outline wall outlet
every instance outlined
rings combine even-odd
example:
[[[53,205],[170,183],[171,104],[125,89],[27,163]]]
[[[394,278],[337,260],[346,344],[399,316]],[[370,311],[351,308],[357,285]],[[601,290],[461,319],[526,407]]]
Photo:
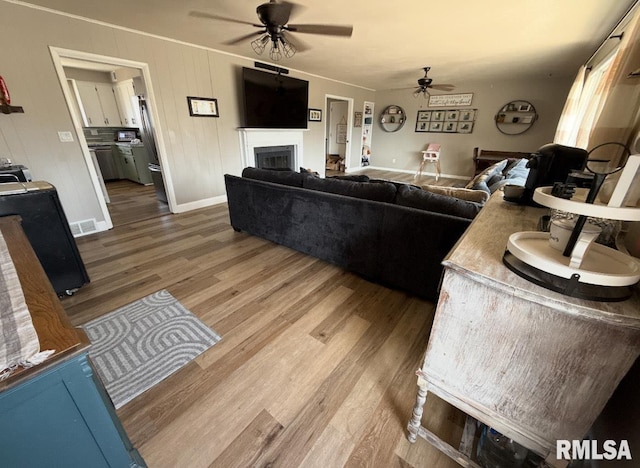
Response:
[[[59,139],[62,142],[73,142],[74,140],[71,132],[67,131],[58,131]]]

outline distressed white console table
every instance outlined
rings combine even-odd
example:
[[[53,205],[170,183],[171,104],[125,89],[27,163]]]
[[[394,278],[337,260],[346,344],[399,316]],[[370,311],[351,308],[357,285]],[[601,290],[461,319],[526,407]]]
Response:
[[[502,201],[502,193],[495,193],[443,263],[445,271],[434,321],[423,365],[418,371],[418,395],[412,418],[408,426],[409,440],[413,442],[421,435],[464,466],[478,466],[472,459],[470,447],[463,439],[460,450],[455,449],[421,426],[423,407],[428,392],[433,393],[472,417],[492,427],[542,456],[553,466],[564,466],[568,462],[555,459],[556,440],[582,440],[615,389],[640,353],[640,293],[636,284],[634,296],[623,302],[595,302],[569,297],[538,286],[516,275],[504,266],[502,259],[509,235],[515,232],[536,230],[540,216],[547,213],[546,209],[515,205]]]

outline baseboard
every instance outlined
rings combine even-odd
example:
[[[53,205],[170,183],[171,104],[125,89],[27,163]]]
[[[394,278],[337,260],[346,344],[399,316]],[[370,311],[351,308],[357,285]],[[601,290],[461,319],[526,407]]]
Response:
[[[177,205],[174,213],[182,213],[190,211],[201,208],[203,208],[220,204],[227,202],[227,195],[222,195],[220,196],[206,199],[188,203]]]
[[[391,168],[370,165],[370,166],[351,168],[345,170],[346,173],[356,173],[368,169],[401,173],[414,174],[416,173],[416,171],[403,169]],[[440,177],[466,180],[470,180],[469,175],[440,174],[439,178]],[[433,172],[427,172],[423,171],[422,174],[424,176],[429,176],[434,177],[437,175]]]

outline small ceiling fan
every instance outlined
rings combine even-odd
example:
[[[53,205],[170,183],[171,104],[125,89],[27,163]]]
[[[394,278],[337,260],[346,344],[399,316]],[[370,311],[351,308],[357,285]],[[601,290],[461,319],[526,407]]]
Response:
[[[424,77],[418,79],[418,86],[413,93],[414,97],[418,97],[422,94],[425,99],[430,96],[429,89],[439,90],[444,91],[449,91],[453,90],[456,86],[449,84],[432,84],[433,80],[427,76],[430,69],[430,67],[422,67],[425,73]]]
[[[289,24],[289,20],[292,15],[303,8],[299,5],[285,1],[270,0],[269,2],[259,5],[256,10],[260,24],[250,22],[192,10],[189,15],[195,17],[217,20],[249,25],[261,29],[223,43],[227,45],[234,45],[257,36],[251,43],[253,50],[260,56],[270,43],[269,57],[276,62],[283,57],[291,58],[298,51],[308,50],[307,46],[298,41],[293,41],[291,35],[295,33],[313,34],[348,37],[352,35],[353,27],[349,25],[303,24]]]

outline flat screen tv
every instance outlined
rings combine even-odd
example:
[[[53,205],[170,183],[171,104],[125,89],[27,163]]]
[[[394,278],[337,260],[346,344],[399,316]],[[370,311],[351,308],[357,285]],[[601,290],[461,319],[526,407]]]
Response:
[[[308,81],[249,68],[243,67],[244,117],[243,126],[247,128],[280,128],[284,129],[295,128],[307,128],[308,94]]]

